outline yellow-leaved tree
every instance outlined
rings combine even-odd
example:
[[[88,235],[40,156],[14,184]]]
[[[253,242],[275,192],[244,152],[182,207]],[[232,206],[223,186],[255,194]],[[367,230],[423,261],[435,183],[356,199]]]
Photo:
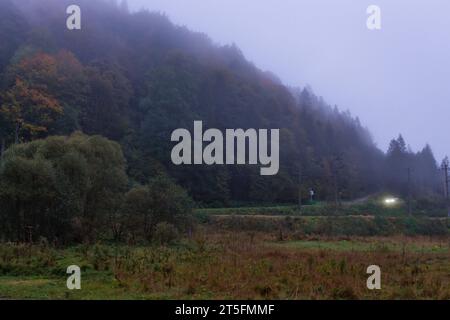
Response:
[[[54,122],[57,117],[63,113],[63,108],[59,101],[50,92],[48,83],[41,78],[50,79],[57,78],[54,58],[46,54],[37,54],[31,58],[25,59],[17,65],[11,68],[10,74],[14,75],[14,79],[11,83],[10,87],[0,96],[0,121],[1,127],[0,131],[2,147],[4,151],[5,139],[9,138],[16,143],[23,141],[28,141],[45,136],[50,125]]]

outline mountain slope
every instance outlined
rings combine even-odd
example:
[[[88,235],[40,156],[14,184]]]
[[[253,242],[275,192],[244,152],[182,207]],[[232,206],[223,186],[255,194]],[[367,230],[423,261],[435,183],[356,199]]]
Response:
[[[274,77],[258,69],[234,46],[217,47],[207,36],[174,25],[163,15],[144,11],[131,14],[115,5],[103,1],[31,0],[5,0],[0,3],[0,27],[2,40],[0,48],[0,71],[2,75],[2,103],[24,92],[38,93],[62,108],[62,113],[48,111],[43,118],[39,102],[29,96],[24,104],[36,107],[26,120],[28,125],[18,129],[8,125],[8,118],[4,116],[1,134],[7,144],[13,143],[16,135],[23,141],[80,130],[89,134],[99,134],[120,142],[128,160],[128,172],[135,183],[143,183],[162,170],[175,178],[199,202],[222,205],[234,202],[294,202],[298,195],[298,173],[301,169],[303,194],[313,187],[321,199],[353,198],[379,190],[383,183],[384,155],[375,145],[366,129],[351,115],[328,105],[308,89],[291,89],[284,86]],[[179,127],[192,130],[193,120],[202,120],[206,128],[280,128],[280,173],[272,178],[259,176],[259,168],[244,166],[175,166],[170,163],[170,152],[173,144],[170,140],[171,132]],[[74,2],[82,8],[82,31],[69,31],[65,26],[65,8]]]

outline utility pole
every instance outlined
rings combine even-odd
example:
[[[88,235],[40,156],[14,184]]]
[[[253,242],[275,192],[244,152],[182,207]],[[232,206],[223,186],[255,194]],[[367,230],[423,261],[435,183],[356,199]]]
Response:
[[[411,179],[411,168],[409,168],[407,169],[408,175],[408,213],[411,217],[412,213],[412,196]]]
[[[332,159],[331,166],[331,177],[333,180],[332,185],[333,183],[334,191],[335,210],[338,211],[341,206],[341,194],[339,186],[340,177],[340,173],[342,173],[345,167],[345,165],[341,155],[337,155]]]
[[[443,162],[441,168],[444,172],[445,193],[445,197],[448,201],[449,197],[449,162],[447,157]]]
[[[298,191],[298,204],[300,215],[302,211],[302,172],[301,167],[299,164],[298,179],[298,186],[299,184]]]
[[[447,209],[448,213],[447,218],[447,224],[449,224],[450,214],[450,207],[449,188],[449,169],[450,165],[448,157],[447,157],[443,160],[441,168],[442,169],[444,173],[445,193],[445,197],[447,204]]]

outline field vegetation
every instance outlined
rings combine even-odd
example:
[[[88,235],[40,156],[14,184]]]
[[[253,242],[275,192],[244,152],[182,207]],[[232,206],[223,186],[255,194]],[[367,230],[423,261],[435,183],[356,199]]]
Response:
[[[5,244],[0,246],[0,298],[65,299],[392,299],[450,299],[450,243],[448,237],[394,237],[350,238],[320,236],[306,237],[300,240],[287,239],[280,242],[277,234],[242,232],[217,232],[210,228],[201,228],[190,238],[181,239],[170,245],[129,246],[101,243],[91,246],[83,245],[67,248],[54,248],[44,243],[32,245]],[[82,270],[82,290],[69,291],[66,287],[66,267],[72,264],[78,264]],[[366,268],[374,263],[382,268],[382,290],[369,291],[366,286]]]

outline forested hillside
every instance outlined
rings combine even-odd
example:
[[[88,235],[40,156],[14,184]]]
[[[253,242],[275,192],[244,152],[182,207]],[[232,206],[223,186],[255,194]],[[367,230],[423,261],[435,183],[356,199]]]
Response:
[[[312,187],[320,199],[351,199],[386,189],[400,193],[406,193],[407,168],[412,168],[415,193],[436,193],[440,187],[437,164],[429,145],[417,154],[408,149],[402,136],[393,141],[387,155],[378,149],[367,130],[358,119],[328,104],[308,88],[288,88],[269,73],[260,70],[247,60],[235,45],[218,47],[205,35],[174,25],[163,14],[148,12],[129,13],[126,8],[109,1],[76,0],[0,0],[0,134],[3,151],[12,145],[56,135],[69,135],[76,131],[91,135],[100,135],[119,143],[124,153],[129,186],[145,184],[160,173],[168,174],[199,203],[210,205],[228,205],[232,203],[295,202],[298,196],[299,172],[304,197]],[[192,130],[193,120],[202,120],[205,127],[222,129],[231,128],[280,128],[280,172],[274,177],[261,177],[257,168],[250,166],[175,166],[170,162],[171,132],[179,127]],[[83,11],[82,30],[66,29],[66,7],[73,3],[79,4]]]

